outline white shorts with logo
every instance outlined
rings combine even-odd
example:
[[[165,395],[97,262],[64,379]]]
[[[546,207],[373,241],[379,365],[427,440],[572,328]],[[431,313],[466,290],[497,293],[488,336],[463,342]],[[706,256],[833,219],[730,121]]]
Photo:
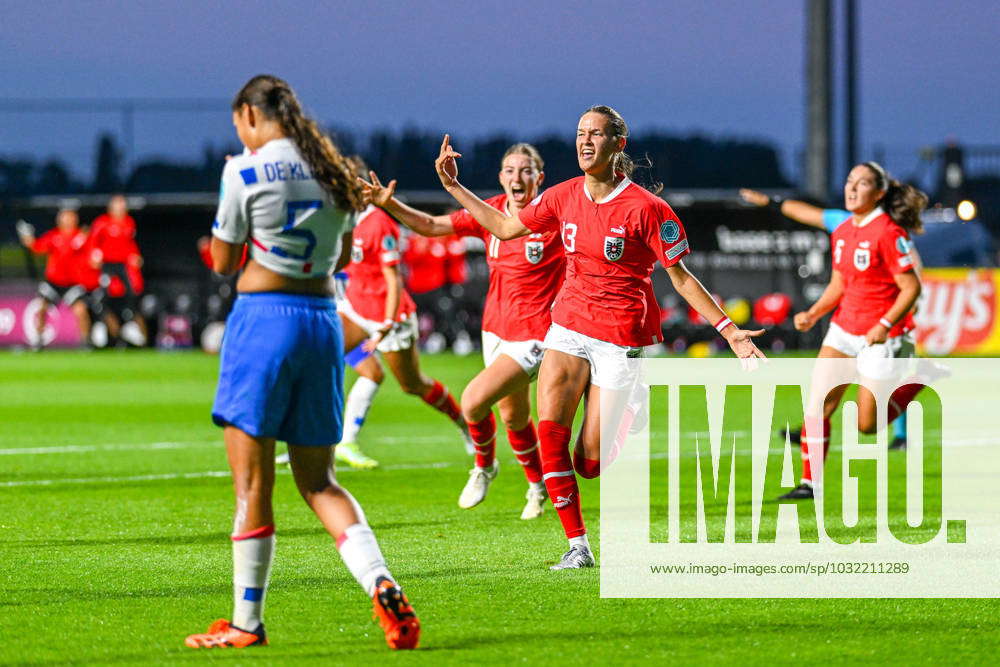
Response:
[[[850,357],[858,358],[858,371],[863,376],[883,380],[891,365],[880,363],[890,359],[901,359],[913,357],[915,348],[912,336],[907,333],[887,339],[885,343],[868,345],[865,336],[848,333],[835,323],[831,323],[822,345],[833,348]]]
[[[642,353],[642,347],[623,346],[593,338],[553,323],[545,338],[543,347],[586,359],[590,365],[592,384],[605,389],[614,390],[631,390],[638,380]]]
[[[502,354],[510,357],[517,363],[532,380],[536,378],[544,353],[544,345],[542,341],[534,339],[525,341],[507,341],[492,333],[484,330],[482,334],[482,350],[484,365],[488,367]]]
[[[412,313],[403,320],[397,323],[395,327],[383,338],[376,348],[379,352],[395,352],[411,348],[419,338],[419,328],[416,313]],[[347,299],[337,299],[336,304],[337,310],[365,331],[368,336],[372,336],[382,327],[382,323],[367,319],[358,314]]]

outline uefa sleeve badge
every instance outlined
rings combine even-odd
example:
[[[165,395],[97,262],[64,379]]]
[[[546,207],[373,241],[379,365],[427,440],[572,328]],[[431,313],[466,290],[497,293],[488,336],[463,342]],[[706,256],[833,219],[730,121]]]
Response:
[[[671,219],[666,219],[660,226],[659,232],[661,240],[667,243],[674,243],[680,238],[680,228],[677,222]]]

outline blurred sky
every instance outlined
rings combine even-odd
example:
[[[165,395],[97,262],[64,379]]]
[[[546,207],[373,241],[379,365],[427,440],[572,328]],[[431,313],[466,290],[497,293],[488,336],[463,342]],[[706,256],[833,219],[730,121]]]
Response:
[[[410,124],[453,132],[459,149],[463,138],[503,129],[527,138],[552,129],[571,135],[580,110],[602,102],[617,107],[635,131],[655,127],[673,132],[760,138],[776,143],[790,164],[804,140],[805,0],[742,1],[516,2],[455,2],[444,0],[386,0],[370,2],[198,1],[0,0],[0,98],[207,97],[227,100],[253,73],[270,72],[288,79],[320,121],[364,130]],[[860,4],[861,140],[867,151],[875,142],[908,154],[953,135],[963,142],[1000,144],[1000,14],[995,0],[861,0]],[[120,118],[114,113],[60,114],[0,112],[0,155],[63,156],[79,174],[89,174],[97,131],[120,131]],[[226,104],[215,113],[149,113],[136,116],[136,153],[195,157],[206,139],[218,145],[234,140]],[[833,0],[834,14],[839,20],[843,2]]]

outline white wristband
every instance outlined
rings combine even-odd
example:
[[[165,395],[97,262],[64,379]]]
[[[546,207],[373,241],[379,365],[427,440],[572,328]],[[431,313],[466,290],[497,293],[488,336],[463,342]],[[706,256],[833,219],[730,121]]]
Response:
[[[728,316],[725,316],[714,325],[717,331],[720,333],[727,327],[734,324]]]
[[[888,318],[882,317],[879,321],[879,323],[883,326],[888,329],[892,329],[893,325],[894,324],[887,319]]]

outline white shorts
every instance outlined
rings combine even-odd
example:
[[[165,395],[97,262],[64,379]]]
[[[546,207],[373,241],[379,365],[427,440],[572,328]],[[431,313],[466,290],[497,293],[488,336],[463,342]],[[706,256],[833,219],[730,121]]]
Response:
[[[821,345],[833,348],[850,357],[858,358],[858,371],[863,376],[878,379],[887,379],[886,375],[890,372],[891,364],[882,363],[886,360],[910,358],[914,356],[914,342],[909,332],[888,339],[884,344],[868,345],[864,335],[849,334],[836,324],[832,322]]]
[[[618,345],[590,337],[553,323],[550,328],[543,344],[545,348],[555,350],[585,359],[590,363],[592,385],[611,390],[630,390],[638,380],[643,348]]]
[[[379,352],[395,352],[411,348],[419,338],[419,327],[416,314],[412,313],[394,327],[382,340],[376,348]],[[365,331],[369,337],[373,335],[382,327],[382,323],[364,318],[357,313],[346,299],[338,299],[336,302],[337,310]]]
[[[488,367],[501,355],[509,356],[517,363],[532,380],[537,376],[538,370],[544,354],[544,343],[539,340],[515,341],[507,341],[490,332],[482,331],[482,350],[484,365]]]

